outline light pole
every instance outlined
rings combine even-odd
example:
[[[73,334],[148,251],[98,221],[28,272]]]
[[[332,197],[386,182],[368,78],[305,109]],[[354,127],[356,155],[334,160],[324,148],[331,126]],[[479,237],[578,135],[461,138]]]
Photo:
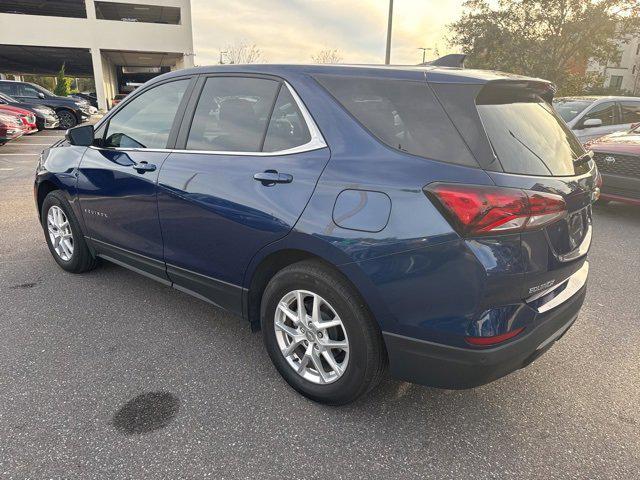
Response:
[[[385,62],[386,66],[390,64],[391,44],[392,27],[393,7],[393,0],[389,0],[389,8],[388,19],[387,36],[386,47]]]
[[[418,47],[418,50],[422,50],[422,63],[424,64],[426,61],[426,51],[428,50],[432,50],[432,48],[428,47]]]

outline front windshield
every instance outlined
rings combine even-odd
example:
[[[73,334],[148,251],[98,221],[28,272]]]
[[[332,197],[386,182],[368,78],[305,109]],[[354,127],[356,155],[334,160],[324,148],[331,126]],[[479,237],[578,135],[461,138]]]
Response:
[[[39,85],[30,83],[29,85],[38,90],[47,96],[54,96],[54,94],[45,88]]]
[[[587,107],[593,103],[593,100],[564,98],[558,98],[553,101],[554,108],[564,121],[568,122],[574,119],[579,114],[584,111]]]

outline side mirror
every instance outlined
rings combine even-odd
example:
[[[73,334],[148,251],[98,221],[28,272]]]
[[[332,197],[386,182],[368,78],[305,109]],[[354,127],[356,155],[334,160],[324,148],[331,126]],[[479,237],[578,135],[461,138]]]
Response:
[[[42,92],[38,92],[37,94],[38,98],[43,99],[45,98],[45,96]]]
[[[601,119],[596,118],[592,118],[584,121],[582,125],[585,128],[589,128],[602,126],[603,123]]]
[[[91,146],[94,141],[94,129],[93,125],[81,125],[68,129],[65,134],[65,137],[71,145],[80,146]]]

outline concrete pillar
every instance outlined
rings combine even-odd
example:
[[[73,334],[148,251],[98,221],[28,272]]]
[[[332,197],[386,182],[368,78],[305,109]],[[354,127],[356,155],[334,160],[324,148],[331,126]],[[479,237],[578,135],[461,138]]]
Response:
[[[182,58],[182,68],[189,68],[194,66],[194,60],[195,54],[193,53],[185,53]]]
[[[85,0],[85,6],[88,20],[95,20],[96,18],[95,7],[94,0]]]
[[[99,48],[91,48],[91,52],[93,71],[94,80],[98,105],[99,110],[106,111],[108,107],[105,89],[104,72],[103,73],[102,55]]]

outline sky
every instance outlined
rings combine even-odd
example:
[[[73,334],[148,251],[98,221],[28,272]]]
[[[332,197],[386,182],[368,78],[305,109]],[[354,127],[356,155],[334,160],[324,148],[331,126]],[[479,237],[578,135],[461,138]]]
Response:
[[[311,63],[313,55],[324,49],[338,49],[344,63],[384,63],[388,4],[388,0],[192,0],[192,17],[196,66],[218,63],[220,52],[229,46],[245,43],[258,45],[265,61],[271,63]],[[418,47],[438,48],[440,55],[454,52],[446,42],[447,25],[456,20],[462,12],[462,0],[394,0],[391,64],[417,64],[423,59]],[[427,59],[434,59],[434,50],[427,52]]]

